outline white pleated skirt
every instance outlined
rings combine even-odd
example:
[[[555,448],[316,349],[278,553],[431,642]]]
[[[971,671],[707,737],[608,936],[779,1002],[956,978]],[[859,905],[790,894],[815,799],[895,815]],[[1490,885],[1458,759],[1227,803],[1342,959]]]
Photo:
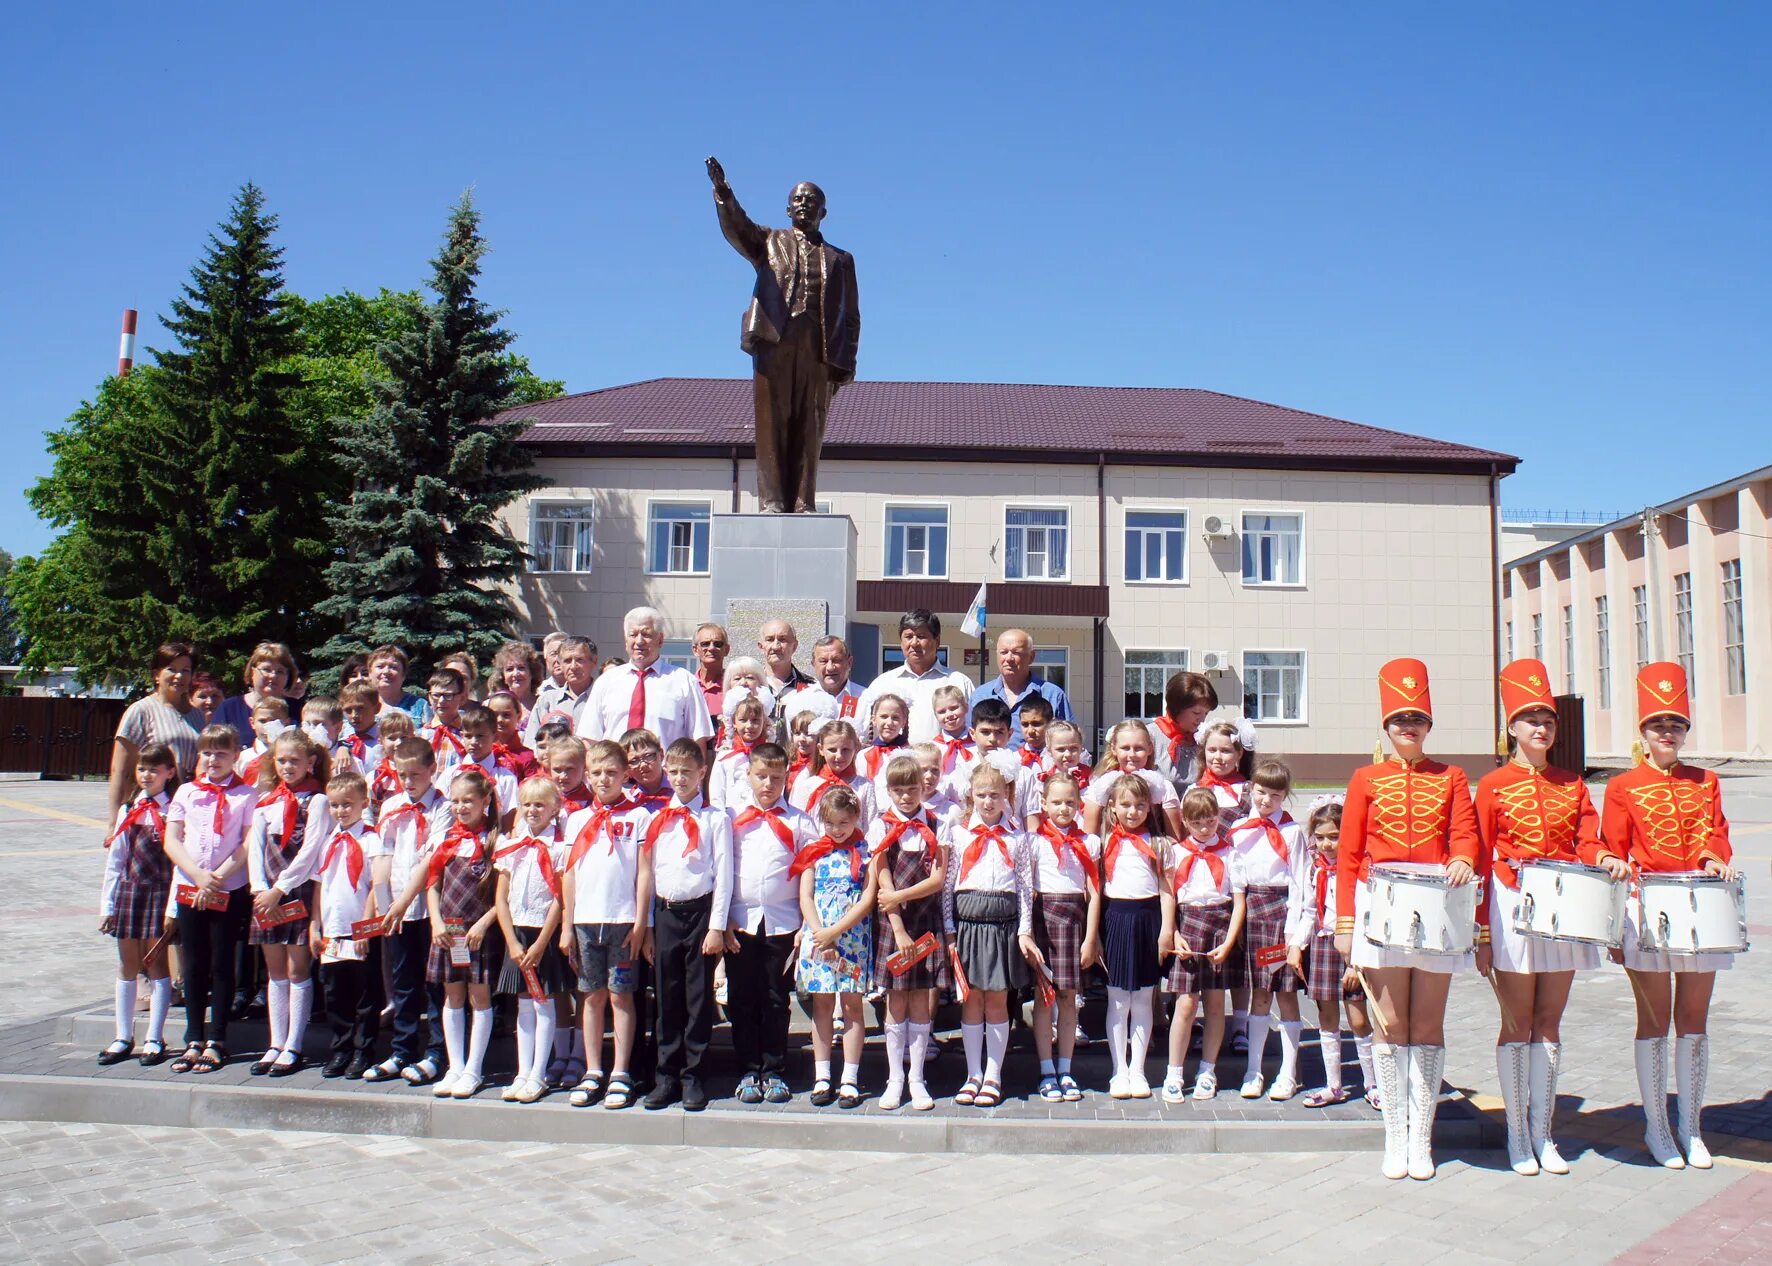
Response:
[[[1493,968],[1503,971],[1525,974],[1595,970],[1602,966],[1602,949],[1598,946],[1531,935],[1516,930],[1514,926],[1515,913],[1522,896],[1521,892],[1507,888],[1498,877],[1492,875],[1489,900],[1489,920]]]
[[[1367,939],[1364,932],[1366,912],[1369,904],[1369,883],[1361,881],[1355,889],[1355,924],[1352,937],[1353,945],[1352,965],[1356,968],[1393,968],[1402,967],[1446,974],[1451,974],[1475,969],[1474,951],[1461,954],[1447,954],[1408,950],[1374,944]]]
[[[1646,950],[1640,944],[1637,925],[1640,914],[1640,904],[1633,895],[1627,902],[1623,943],[1624,965],[1629,970],[1654,973],[1709,972],[1729,970],[1733,967],[1734,954],[1725,951],[1703,952],[1669,952]]]

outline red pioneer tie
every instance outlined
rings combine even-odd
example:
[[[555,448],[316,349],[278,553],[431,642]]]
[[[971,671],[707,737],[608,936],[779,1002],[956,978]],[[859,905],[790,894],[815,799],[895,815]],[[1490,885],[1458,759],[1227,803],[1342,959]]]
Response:
[[[363,850],[359,842],[349,829],[337,831],[329,843],[321,863],[322,871],[329,870],[342,848],[345,855],[348,876],[354,889],[361,879],[365,861]]]
[[[1182,772],[1179,757],[1185,738],[1179,726],[1172,718],[1165,715],[1157,718],[1156,723],[1158,730],[1169,742],[1168,756],[1171,767],[1179,777]]]
[[[617,839],[614,831],[610,829],[614,815],[624,812],[633,807],[633,803],[625,798],[611,805],[596,805],[590,819],[582,828],[574,840],[567,858],[565,869],[570,872],[595,845],[600,834],[608,830],[610,853],[615,853],[617,849]]]
[[[792,854],[795,850],[793,832],[783,819],[782,810],[776,805],[767,810],[760,810],[754,807],[745,810],[735,819],[734,826],[735,839],[738,832],[758,821],[765,821],[781,844]]]
[[[837,852],[847,852],[852,882],[859,883],[862,877],[861,837],[853,835],[846,841],[840,843],[827,834],[798,852],[789,869],[790,878],[796,877],[816,864],[822,857]]]
[[[509,846],[496,852],[493,857],[495,861],[521,852],[532,847],[537,855],[538,865],[545,883],[556,900],[561,898],[560,879],[553,862],[550,848],[547,842],[533,835],[526,835]]]
[[[956,739],[950,739],[943,735],[937,735],[936,743],[944,749],[943,764],[943,773],[951,773],[959,762],[960,756],[966,752],[967,745],[972,742],[969,734]]]
[[[116,839],[121,836],[137,823],[145,819],[150,819],[164,838],[165,822],[163,814],[157,803],[153,800],[144,796],[136,801],[118,826],[104,841],[104,847],[109,848]]]
[[[882,854],[894,847],[907,831],[920,836],[923,840],[926,849],[931,850],[937,847],[937,841],[932,822],[925,816],[909,819],[890,817],[886,819],[889,825],[880,842],[874,851],[876,855]]]
[[[810,794],[806,808],[806,812],[816,814],[818,803],[826,793],[834,787],[849,785],[847,778],[827,767],[819,776]]]
[[[213,795],[216,799],[213,820],[213,831],[219,837],[223,834],[226,820],[226,791],[242,783],[237,776],[230,775],[228,782],[219,784],[198,779],[194,779],[192,784],[198,791]]]
[[[1123,827],[1115,826],[1104,845],[1101,872],[1104,881],[1111,880],[1122,848],[1128,844],[1146,860],[1155,872],[1159,866],[1155,851],[1144,834],[1126,831]]]
[[[1056,858],[1062,864],[1066,850],[1075,857],[1089,883],[1099,887],[1099,880],[1095,863],[1089,856],[1083,841],[1085,836],[1074,824],[1063,833],[1043,818],[1037,832],[1051,843]]]
[[[629,704],[627,720],[627,729],[631,730],[645,727],[646,700],[645,685],[647,676],[651,673],[652,669],[648,667],[637,671],[634,688]]]
[[[302,806],[297,793],[308,794],[321,790],[320,785],[316,779],[308,779],[293,789],[281,782],[276,788],[259,799],[257,807],[265,807],[281,802],[283,806],[283,827],[280,838],[287,844],[293,834]]]
[[[1237,831],[1259,826],[1264,832],[1270,845],[1283,864],[1289,865],[1289,851],[1279,825],[1264,814],[1237,824],[1232,830]],[[1283,813],[1281,821],[1283,825],[1292,821],[1288,814]]]
[[[428,836],[428,822],[421,803],[413,801],[386,811],[381,815],[377,827],[385,834],[393,829],[393,824],[402,816],[409,814],[414,816],[416,828],[416,845],[421,851]]]
[[[998,825],[981,825],[970,828],[974,839],[967,845],[963,857],[958,882],[963,882],[974,865],[985,855],[990,842],[994,841],[1005,864],[1013,871],[1014,863],[1006,840]]]
[[[649,852],[655,849],[658,839],[673,821],[683,820],[684,824],[686,842],[681,855],[686,858],[699,849],[700,845],[699,825],[695,814],[691,809],[681,805],[672,805],[656,815],[647,829],[644,839],[644,847]]]
[[[1195,863],[1199,861],[1205,861],[1216,885],[1222,889],[1225,875],[1225,865],[1222,859],[1210,852],[1198,848],[1190,840],[1182,843],[1187,856],[1178,864],[1175,872],[1174,889],[1178,897],[1186,884]]]
[[[426,888],[435,885],[442,876],[450,860],[456,856],[463,841],[471,841],[477,853],[480,845],[481,833],[456,822],[438,845],[427,866]]]
[[[448,728],[440,724],[433,727],[430,742],[434,753],[441,754],[444,747],[450,748],[458,759],[465,757],[467,748],[456,733]]]

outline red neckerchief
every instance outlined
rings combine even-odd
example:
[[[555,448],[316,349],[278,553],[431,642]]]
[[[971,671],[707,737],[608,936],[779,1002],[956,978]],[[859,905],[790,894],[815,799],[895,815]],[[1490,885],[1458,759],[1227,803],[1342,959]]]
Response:
[[[894,754],[908,749],[908,742],[902,736],[897,740],[886,742],[875,740],[863,754],[863,763],[866,774],[871,779],[878,779],[882,769]]]
[[[1159,863],[1154,849],[1149,842],[1147,834],[1140,832],[1129,832],[1116,824],[1110,833],[1104,845],[1102,858],[1101,873],[1104,882],[1111,880],[1122,848],[1128,843],[1144,858],[1154,871],[1158,870]]]
[[[566,871],[571,872],[596,843],[599,836],[607,831],[609,838],[609,848],[612,855],[617,851],[617,840],[613,831],[608,829],[614,816],[632,809],[636,805],[625,797],[612,805],[595,804],[591,817],[574,839],[565,864]]]
[[[779,841],[792,854],[795,850],[794,837],[791,829],[784,820],[783,813],[779,803],[764,811],[754,807],[743,810],[734,821],[734,836],[736,841],[737,833],[757,821],[764,821]]]
[[[1023,768],[1033,768],[1037,770],[1041,767],[1044,753],[1024,745],[1019,750],[1020,763]]]
[[[862,876],[862,838],[857,832],[846,841],[840,843],[827,834],[798,852],[790,866],[789,877],[796,877],[813,866],[824,856],[837,852],[847,852],[852,882],[860,883]]]
[[[809,767],[811,757],[807,756],[797,756],[791,761],[787,775],[787,785],[791,787],[794,779],[804,770]]]
[[[354,733],[350,733],[341,737],[340,742],[352,755],[359,762],[366,760],[367,746],[364,740],[358,735]]]
[[[672,793],[667,790],[650,791],[636,783],[623,786],[624,796],[633,804],[644,808],[651,812],[658,812],[671,801]]]
[[[391,830],[395,821],[403,815],[410,814],[414,815],[416,826],[415,844],[421,851],[428,836],[428,820],[421,802],[409,799],[407,803],[386,811],[381,817],[378,823],[378,831],[385,833]]]
[[[445,726],[439,724],[432,727],[432,733],[429,740],[435,754],[440,754],[444,746],[451,747],[459,761],[466,756],[466,748],[458,733]]]
[[[219,837],[223,834],[226,817],[226,792],[234,787],[245,785],[238,775],[231,774],[228,781],[220,784],[205,781],[199,778],[193,780],[191,785],[201,792],[215,795],[215,807],[213,821],[213,831]]]
[[[1050,822],[1042,818],[1037,832],[1050,843],[1061,866],[1067,850],[1075,857],[1089,883],[1099,887],[1100,882],[1094,860],[1090,857],[1084,844],[1084,833],[1074,824],[1062,833]]]
[[[810,814],[815,814],[819,802],[826,793],[834,787],[850,785],[848,778],[828,767],[819,774],[810,794],[804,810]]]
[[[734,736],[727,751],[722,755],[722,759],[731,758],[741,756],[749,757],[755,744],[745,742]]]
[[[1237,824],[1232,830],[1238,831],[1259,826],[1264,832],[1270,845],[1283,864],[1290,865],[1289,851],[1280,827],[1293,822],[1288,812],[1283,811],[1278,824],[1264,814]]]
[[[1079,790],[1086,789],[1094,773],[1093,767],[1083,764],[1078,764],[1066,769],[1042,769],[1038,775],[1042,786],[1053,776],[1060,773],[1068,774],[1078,784]]]
[[[673,821],[683,820],[686,842],[681,855],[686,858],[700,848],[700,835],[698,822],[695,812],[687,806],[673,803],[656,815],[648,827],[644,839],[644,847],[649,852],[654,849],[661,834]]]
[[[520,742],[513,746],[495,742],[492,749],[494,764],[505,769],[521,780],[526,766],[523,757],[530,757],[529,765],[534,763],[530,750]]]
[[[1316,869],[1315,884],[1317,919],[1319,930],[1324,926],[1326,919],[1326,905],[1331,866],[1319,852],[1316,856]]]
[[[882,854],[896,845],[906,831],[922,836],[926,850],[933,850],[938,846],[932,816],[926,812],[921,816],[908,819],[893,817],[887,818],[888,828],[874,851],[876,855]]]
[[[1174,878],[1174,890],[1178,898],[1185,886],[1195,863],[1204,859],[1213,877],[1215,884],[1222,890],[1226,872],[1225,863],[1215,852],[1199,848],[1189,836],[1180,842],[1186,855],[1176,868]],[[1224,847],[1224,838],[1221,832],[1220,842],[1215,849]]]
[[[1244,784],[1240,781],[1233,781],[1222,778],[1209,769],[1205,769],[1193,786],[1206,789],[1223,788],[1236,794],[1239,802],[1241,798],[1240,788]]]
[[[381,793],[385,797],[399,791],[400,787],[397,774],[389,759],[383,759],[378,764],[372,778],[372,791]]]
[[[426,888],[435,885],[442,876],[449,861],[456,856],[461,842],[465,840],[472,841],[478,850],[483,832],[473,830],[458,822],[453,825],[435,850],[427,866]]]
[[[292,787],[282,783],[258,800],[258,807],[265,807],[281,802],[283,806],[283,829],[280,837],[286,843],[291,838],[304,802],[297,797],[309,795],[322,789],[318,780],[311,777]]]
[[[499,860],[533,847],[538,859],[538,865],[546,885],[556,900],[561,898],[561,883],[553,861],[548,843],[537,836],[527,834],[510,845],[494,853],[494,861]],[[560,829],[557,820],[554,829],[555,843],[559,843]]]
[[[145,818],[151,820],[163,839],[165,831],[165,818],[157,802],[150,797],[142,796],[130,808],[116,829],[105,838],[103,846],[108,849],[118,837],[124,834],[131,827]]]
[[[577,787],[570,789],[563,789],[561,793],[563,812],[569,815],[590,806],[594,798],[586,785],[582,781]]]
[[[1005,864],[1013,871],[1014,863],[1006,840],[999,825],[980,825],[969,828],[973,837],[963,854],[960,872],[957,882],[963,882],[972,868],[986,853],[989,843],[994,841]]]
[[[365,861],[363,850],[360,843],[348,828],[337,831],[329,842],[321,863],[322,873],[330,869],[340,850],[344,850],[349,880],[354,889],[361,879]]]
[[[958,738],[950,739],[944,734],[938,734],[935,740],[936,744],[944,749],[942,769],[944,773],[951,773],[959,762],[960,756],[965,752],[968,745],[974,743],[969,731]]]
[[[1168,754],[1171,767],[1180,775],[1179,755],[1186,738],[1178,724],[1166,714],[1157,718],[1155,723],[1159,731],[1170,743]]]

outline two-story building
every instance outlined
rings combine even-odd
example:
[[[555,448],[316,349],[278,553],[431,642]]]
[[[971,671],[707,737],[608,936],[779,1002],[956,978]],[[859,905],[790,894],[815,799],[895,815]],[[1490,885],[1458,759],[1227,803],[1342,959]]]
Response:
[[[861,681],[897,661],[897,616],[921,606],[941,615],[949,663],[986,678],[994,673],[958,625],[981,580],[988,582],[990,630],[1023,626],[1035,640],[1039,673],[1062,682],[1089,726],[1158,712],[1165,680],[1184,667],[1212,674],[1224,699],[1242,705],[1301,776],[1337,776],[1369,756],[1377,736],[1374,676],[1386,657],[1413,653],[1430,663],[1438,718],[1433,749],[1482,769],[1493,763],[1498,629],[1497,488],[1517,458],[1202,390],[866,381],[842,388],[833,405],[818,483],[821,509],[851,517],[857,530],[857,613],[847,631]],[[673,657],[687,663],[689,635],[710,613],[709,540],[715,511],[755,511],[751,382],[740,379],[661,379],[577,394],[524,407],[534,424],[525,437],[551,486],[507,510],[506,528],[529,547],[533,560],[515,595],[530,636],[556,628],[584,633],[617,654],[621,613],[644,602],[668,614]]]

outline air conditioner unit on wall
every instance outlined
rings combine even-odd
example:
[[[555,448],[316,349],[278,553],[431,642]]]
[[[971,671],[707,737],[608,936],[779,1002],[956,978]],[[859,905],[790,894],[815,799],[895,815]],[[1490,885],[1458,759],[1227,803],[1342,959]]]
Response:
[[[1219,515],[1206,515],[1202,523],[1202,534],[1208,540],[1220,540],[1230,538],[1233,534],[1233,530],[1228,519]]]
[[[1231,653],[1222,651],[1207,651],[1202,653],[1201,664],[1202,669],[1206,674],[1221,675],[1230,670],[1232,666]]]

